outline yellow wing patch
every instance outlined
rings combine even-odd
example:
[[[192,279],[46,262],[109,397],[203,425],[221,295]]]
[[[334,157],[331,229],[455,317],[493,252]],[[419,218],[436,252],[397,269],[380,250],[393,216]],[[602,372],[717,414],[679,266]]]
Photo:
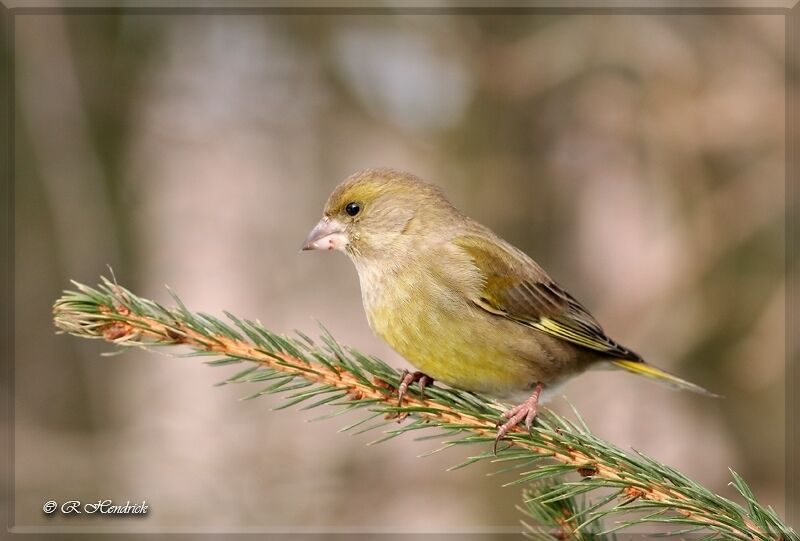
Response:
[[[549,318],[545,317],[534,323],[531,326],[551,335],[586,347],[590,349],[601,351],[606,351],[610,349],[609,345],[578,332]]]

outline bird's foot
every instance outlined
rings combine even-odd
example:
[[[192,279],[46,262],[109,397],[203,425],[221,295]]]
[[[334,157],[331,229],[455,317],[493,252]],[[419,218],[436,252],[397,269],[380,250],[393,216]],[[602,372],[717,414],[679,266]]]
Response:
[[[537,383],[531,396],[522,403],[506,411],[498,423],[498,429],[496,438],[494,444],[494,452],[496,455],[498,442],[505,437],[511,430],[517,426],[524,420],[527,429],[529,432],[538,412],[539,400],[543,387],[542,383]]]
[[[429,385],[433,385],[434,379],[419,371],[411,372],[408,370],[403,370],[400,384],[398,388],[398,406],[401,406],[404,397],[407,393],[410,385],[417,381],[419,387],[421,396],[425,399],[425,388]]]

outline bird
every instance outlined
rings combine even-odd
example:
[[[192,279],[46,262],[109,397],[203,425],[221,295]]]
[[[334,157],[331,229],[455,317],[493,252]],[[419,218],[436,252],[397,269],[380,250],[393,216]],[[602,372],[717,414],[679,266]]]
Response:
[[[423,397],[426,386],[435,382],[518,404],[505,411],[498,422],[495,445],[522,422],[530,432],[545,395],[589,368],[617,368],[682,389],[713,396],[708,390],[649,364],[639,354],[611,339],[587,309],[544,271],[532,258],[453,206],[439,187],[405,171],[389,168],[368,168],[350,175],[333,190],[325,205],[322,217],[308,235],[301,249],[344,251],[357,268],[363,306],[371,329],[417,370],[403,372],[398,390],[399,403],[415,381]]]

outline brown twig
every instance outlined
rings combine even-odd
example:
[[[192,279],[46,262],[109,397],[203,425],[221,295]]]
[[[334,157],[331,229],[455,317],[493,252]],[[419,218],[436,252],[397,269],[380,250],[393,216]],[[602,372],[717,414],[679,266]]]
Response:
[[[309,362],[285,353],[266,352],[247,342],[222,335],[207,336],[178,321],[168,325],[154,318],[134,314],[124,306],[101,306],[94,329],[96,335],[118,344],[146,338],[162,343],[187,345],[196,349],[217,353],[223,356],[246,359],[286,374],[300,377],[312,382],[336,387],[346,392],[348,396],[359,399],[368,398],[379,399],[387,406],[396,407],[397,396],[396,389],[389,383],[377,379],[371,387],[342,367]],[[551,436],[542,435],[545,446],[534,445],[527,441],[513,438],[509,440],[509,445],[529,450],[536,455],[545,456],[563,464],[573,466],[583,476],[599,477],[616,482],[623,487],[622,491],[628,498],[628,502],[638,499],[662,502],[684,516],[711,526],[726,528],[724,523],[691,511],[692,501],[684,494],[670,487],[668,482],[663,484],[651,483],[643,487],[640,479],[626,473],[625,469],[613,467],[586,453],[572,449],[564,451]],[[495,438],[495,424],[484,419],[448,409],[430,399],[407,395],[403,399],[404,407],[420,407],[415,416],[445,424],[463,426],[476,435]],[[752,539],[763,539],[767,534],[749,519],[745,518],[746,527]],[[75,332],[75,328],[70,326],[68,318],[62,317],[60,327],[69,332]],[[517,427],[511,433],[524,433],[523,428]],[[84,334],[86,329],[85,321],[81,321]]]

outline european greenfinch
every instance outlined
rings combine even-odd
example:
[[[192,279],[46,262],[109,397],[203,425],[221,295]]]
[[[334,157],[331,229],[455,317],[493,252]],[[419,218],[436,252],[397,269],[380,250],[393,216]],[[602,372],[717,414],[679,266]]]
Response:
[[[302,250],[341,250],[349,256],[357,269],[365,312],[372,330],[420,371],[404,375],[398,391],[400,402],[412,382],[419,382],[421,393],[433,379],[455,388],[487,394],[499,399],[517,399],[524,393],[526,400],[506,412],[499,424],[496,443],[523,420],[529,430],[537,412],[543,390],[548,390],[591,367],[606,364],[692,391],[708,394],[704,389],[645,363],[640,355],[609,338],[589,311],[554,281],[535,261],[482,225],[461,213],[449,202],[439,188],[408,173],[391,169],[368,169],[352,175],[334,189],[325,206],[323,216],[305,241]]]

